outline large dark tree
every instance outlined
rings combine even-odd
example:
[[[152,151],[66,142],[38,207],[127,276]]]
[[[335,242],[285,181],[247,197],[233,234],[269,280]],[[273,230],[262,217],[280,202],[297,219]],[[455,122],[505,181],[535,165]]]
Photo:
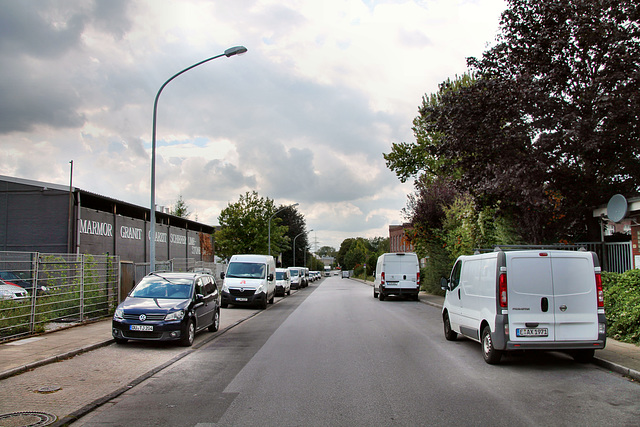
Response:
[[[293,261],[293,244],[295,238],[295,262],[298,266],[302,266],[304,262],[305,251],[308,247],[308,240],[306,232],[306,223],[304,217],[296,208],[291,206],[283,207],[278,208],[282,209],[276,216],[272,222],[277,218],[279,224],[287,226],[288,230],[285,235],[286,244],[281,248],[282,260],[282,267],[294,266]],[[271,253],[277,257],[278,253]]]
[[[444,177],[452,182],[459,192],[469,192],[482,206],[498,203],[520,219],[524,237],[532,243],[563,238],[573,239],[584,238],[593,207],[607,201],[614,193],[635,194],[640,180],[640,31],[638,2],[629,0],[566,0],[552,1],[508,0],[509,8],[504,12],[497,44],[479,59],[469,59],[474,74],[443,83],[437,94],[425,99],[414,122],[415,144],[394,144],[392,152],[386,155],[387,165],[403,179],[424,171],[426,185],[437,177]]]
[[[565,227],[578,234],[588,222],[593,207],[606,201],[615,193],[634,194],[639,190],[640,171],[640,3],[635,0],[561,0],[557,1],[509,0],[501,22],[501,33],[496,46],[485,53],[480,60],[473,59],[469,61],[482,78],[507,90],[496,92],[497,96],[514,94],[521,118],[528,125],[532,143],[529,151],[544,173],[544,191],[559,206]]]

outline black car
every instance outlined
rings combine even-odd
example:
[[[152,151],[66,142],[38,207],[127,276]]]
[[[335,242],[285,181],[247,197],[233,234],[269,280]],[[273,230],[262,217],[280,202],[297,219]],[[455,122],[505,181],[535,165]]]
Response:
[[[157,272],[145,276],[133,289],[122,303],[116,309],[112,323],[112,334],[117,343],[124,343],[128,340],[179,340],[182,345],[192,346],[196,331],[206,328],[213,332],[218,330],[220,322],[220,310],[221,296],[213,278],[210,274],[196,273]]]

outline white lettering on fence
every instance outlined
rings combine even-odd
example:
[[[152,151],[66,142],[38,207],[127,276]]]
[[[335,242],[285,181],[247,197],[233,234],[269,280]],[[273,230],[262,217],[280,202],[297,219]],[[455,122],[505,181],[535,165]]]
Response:
[[[162,243],[166,243],[167,241],[167,233],[164,233],[156,231],[155,241],[158,242]],[[148,232],[148,238],[150,241],[150,232]]]

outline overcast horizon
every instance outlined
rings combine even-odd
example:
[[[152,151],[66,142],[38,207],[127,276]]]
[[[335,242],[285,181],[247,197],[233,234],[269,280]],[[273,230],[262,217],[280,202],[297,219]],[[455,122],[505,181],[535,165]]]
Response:
[[[439,83],[467,71],[466,57],[479,56],[495,41],[505,0],[347,0],[307,1],[239,0],[231,2],[199,0],[112,0],[22,1],[0,0],[0,54],[4,62],[0,70],[0,175],[68,186],[72,159],[74,187],[148,208],[150,203],[150,166],[153,102],[158,90],[168,78],[185,68],[240,44],[249,49],[244,55],[218,58],[191,70],[169,83],[159,98],[157,124],[156,205],[171,207],[181,195],[191,211],[190,219],[217,226],[219,212],[249,190],[274,200],[276,205],[299,203],[297,210],[305,216],[310,243],[337,248],[348,237],[388,237],[388,225],[404,223],[402,212],[414,183],[402,183],[386,168],[383,156],[394,142],[414,141],[412,126],[423,96],[436,92]]]

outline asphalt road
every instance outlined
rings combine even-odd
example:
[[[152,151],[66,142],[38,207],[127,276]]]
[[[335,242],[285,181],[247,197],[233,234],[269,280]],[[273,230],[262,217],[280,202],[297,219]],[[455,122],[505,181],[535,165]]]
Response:
[[[640,388],[638,384],[590,364],[582,365],[562,353],[535,353],[507,357],[499,366],[487,365],[482,358],[479,344],[462,339],[452,343],[444,340],[439,310],[428,305],[391,298],[383,302],[373,299],[370,285],[331,276],[305,292],[299,292],[237,326],[73,424],[87,426],[171,425],[176,426],[214,425],[227,426],[322,426],[455,425],[459,426],[568,425],[637,425],[640,418]]]

